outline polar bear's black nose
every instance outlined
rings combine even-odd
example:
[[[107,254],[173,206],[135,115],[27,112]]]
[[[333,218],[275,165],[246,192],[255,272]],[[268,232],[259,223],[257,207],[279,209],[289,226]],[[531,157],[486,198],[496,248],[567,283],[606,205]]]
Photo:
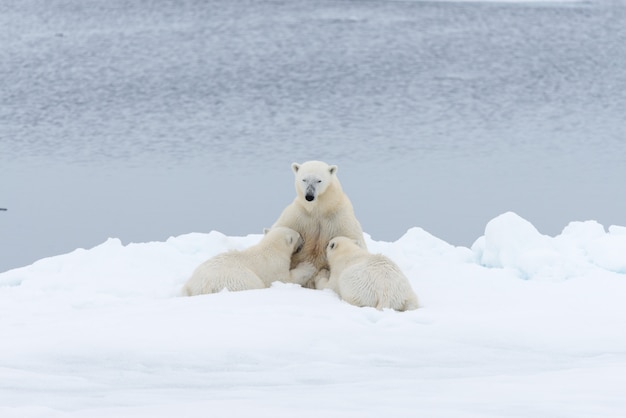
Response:
[[[305,197],[306,200],[310,202],[314,200],[315,196],[311,194],[307,194]]]

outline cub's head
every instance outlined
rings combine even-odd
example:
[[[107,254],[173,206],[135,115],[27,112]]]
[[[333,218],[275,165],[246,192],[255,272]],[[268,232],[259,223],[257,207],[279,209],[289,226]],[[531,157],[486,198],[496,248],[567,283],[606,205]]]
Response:
[[[343,254],[347,254],[352,252],[356,250],[362,251],[362,249],[356,241],[350,238],[341,236],[331,239],[327,245],[326,250],[327,259],[331,262],[334,258]]]
[[[330,184],[336,180],[337,165],[329,165],[320,161],[309,161],[302,164],[292,163],[292,169],[295,175],[295,184],[298,195],[308,202],[315,202],[319,196],[323,194]]]
[[[300,234],[296,231],[287,227],[275,227],[270,229],[264,229],[264,233],[265,235],[264,240],[270,240],[277,243],[282,244],[290,250],[290,255],[299,252],[302,248],[304,244],[304,241]]]

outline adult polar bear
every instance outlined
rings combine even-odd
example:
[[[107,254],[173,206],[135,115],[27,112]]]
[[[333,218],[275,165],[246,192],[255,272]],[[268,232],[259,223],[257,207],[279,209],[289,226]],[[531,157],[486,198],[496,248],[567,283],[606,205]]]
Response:
[[[328,264],[326,256],[326,246],[331,239],[337,236],[346,236],[356,241],[361,248],[366,248],[361,226],[355,216],[351,202],[343,191],[337,175],[337,166],[318,161],[309,161],[302,164],[293,163],[291,167],[295,175],[295,186],[297,195],[293,202],[285,208],[273,227],[287,227],[299,232],[304,241],[304,245],[300,252],[294,254],[291,264],[292,268],[302,262],[311,262],[316,268],[316,275],[320,273],[328,277]],[[315,288],[313,279],[306,286]]]

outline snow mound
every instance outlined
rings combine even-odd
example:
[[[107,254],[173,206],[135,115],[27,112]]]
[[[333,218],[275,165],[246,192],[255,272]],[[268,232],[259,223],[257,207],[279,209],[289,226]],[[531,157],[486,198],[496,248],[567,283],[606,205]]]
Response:
[[[560,235],[553,237],[540,234],[531,223],[511,211],[492,220],[487,224],[484,235],[473,244],[472,249],[476,261],[482,266],[512,270],[522,279],[562,280],[591,273],[601,274],[605,272],[626,273],[626,235],[623,227],[611,226],[606,234],[604,227],[595,221],[573,222],[566,226]]]
[[[405,272],[418,296],[422,308],[409,312],[358,308],[341,301],[333,292],[304,289],[296,285],[276,283],[268,289],[179,298],[179,290],[197,265],[219,252],[244,248],[258,242],[262,236],[229,237],[217,232],[189,234],[157,242],[124,245],[115,238],[89,250],[81,249],[0,274],[0,417],[154,417],[183,416],[346,417],[375,417],[384,413],[403,416],[469,417],[552,416],[584,417],[588,416],[621,417],[626,410],[626,335],[625,272],[626,228],[613,226],[607,232],[596,221],[570,223],[557,238],[542,235],[528,222],[511,212],[493,219],[471,249],[451,246],[420,228],[413,228],[395,242],[379,242],[366,235],[369,250],[387,255]]]

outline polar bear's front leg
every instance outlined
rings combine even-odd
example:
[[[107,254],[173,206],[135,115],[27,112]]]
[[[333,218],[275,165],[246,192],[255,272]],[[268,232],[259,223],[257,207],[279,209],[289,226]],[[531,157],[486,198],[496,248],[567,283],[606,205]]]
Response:
[[[313,277],[317,270],[313,264],[309,262],[300,262],[294,269],[290,270],[289,275],[290,282],[298,284],[303,285]]]

